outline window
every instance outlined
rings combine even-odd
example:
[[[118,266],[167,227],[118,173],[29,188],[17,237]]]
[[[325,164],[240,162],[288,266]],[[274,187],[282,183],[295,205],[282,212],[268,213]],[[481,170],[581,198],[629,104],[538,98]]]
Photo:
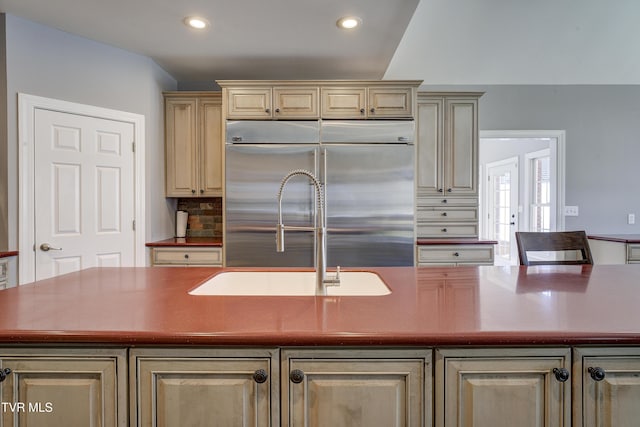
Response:
[[[530,231],[541,232],[546,232],[551,231],[551,192],[550,169],[550,156],[547,155],[543,156],[531,158],[531,181],[532,185],[530,209]]]

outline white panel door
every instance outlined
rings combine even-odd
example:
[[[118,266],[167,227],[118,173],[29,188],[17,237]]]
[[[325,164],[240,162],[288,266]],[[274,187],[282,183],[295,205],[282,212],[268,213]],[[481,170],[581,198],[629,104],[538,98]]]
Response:
[[[488,234],[489,238],[498,242],[495,253],[495,264],[500,265],[518,265],[517,247],[515,237],[515,231],[517,230],[519,190],[518,177],[518,158],[514,157],[503,161],[487,164],[488,204],[487,202],[489,227]]]
[[[36,253],[35,278],[39,280],[91,267],[108,266],[133,266],[135,258],[135,233],[133,229],[134,209],[134,126],[130,123],[40,109],[36,109],[35,116],[35,248]]]

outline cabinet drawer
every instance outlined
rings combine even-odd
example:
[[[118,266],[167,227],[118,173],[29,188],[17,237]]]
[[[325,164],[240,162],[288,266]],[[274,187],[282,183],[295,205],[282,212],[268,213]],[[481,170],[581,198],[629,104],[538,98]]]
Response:
[[[456,197],[450,196],[444,193],[440,196],[427,196],[418,192],[417,199],[417,207],[447,207],[454,206],[478,207],[478,197]]]
[[[494,252],[493,245],[486,245],[424,245],[418,247],[418,263],[440,263],[444,262],[449,263],[472,263],[493,264],[494,256]]]
[[[442,223],[434,224],[418,222],[417,229],[417,234],[418,238],[459,238],[463,237],[468,238],[476,238],[478,235],[478,223],[460,224]]]
[[[155,265],[205,265],[222,266],[222,250],[219,248],[191,248],[177,247],[175,248],[153,248],[152,263]]]
[[[432,222],[469,221],[478,221],[478,209],[472,208],[461,208],[463,209],[452,208],[448,209],[444,208],[422,208],[418,207],[417,212],[417,221]]]
[[[627,260],[629,263],[633,263],[640,262],[640,244],[627,244]]]

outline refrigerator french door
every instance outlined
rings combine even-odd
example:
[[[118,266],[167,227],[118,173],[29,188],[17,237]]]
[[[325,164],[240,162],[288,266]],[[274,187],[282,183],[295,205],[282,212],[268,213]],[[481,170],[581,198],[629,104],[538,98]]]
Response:
[[[319,122],[227,122],[225,214],[225,239],[226,265],[260,267],[283,266],[314,266],[315,232],[287,230],[285,252],[276,253],[275,234],[277,219],[277,195],[282,179],[293,169],[308,169],[323,183],[325,196],[325,218],[327,230],[327,265],[351,267],[413,265],[413,146],[407,143],[413,140],[413,122],[396,124],[377,122],[375,131],[367,136],[368,126],[363,130],[336,122],[328,126],[323,137]],[[314,225],[316,206],[314,188],[305,176],[296,176],[287,183],[282,200],[283,220],[285,225],[305,226]],[[393,143],[379,143],[380,138]],[[387,130],[395,136],[386,135]]]

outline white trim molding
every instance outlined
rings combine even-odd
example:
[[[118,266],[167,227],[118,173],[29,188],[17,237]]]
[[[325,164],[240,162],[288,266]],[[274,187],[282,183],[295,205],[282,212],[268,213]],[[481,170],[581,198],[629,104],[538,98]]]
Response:
[[[19,93],[18,98],[18,140],[19,182],[18,189],[19,211],[19,226],[18,247],[20,255],[19,270],[19,285],[35,281],[35,223],[34,200],[35,189],[34,184],[34,158],[35,148],[34,133],[35,113],[37,109],[41,109],[131,123],[134,127],[135,150],[134,171],[134,218],[136,226],[135,235],[135,266],[146,266],[145,237],[145,130],[145,119],[143,115],[54,99]]]
[[[566,142],[566,132],[561,130],[481,130],[479,137],[484,138],[526,139],[527,138],[550,138],[551,159],[555,158],[555,173],[556,181],[555,185],[556,193],[556,197],[554,201],[556,214],[555,217],[555,230],[560,231],[565,230],[565,219],[564,215],[565,197],[565,164]]]

